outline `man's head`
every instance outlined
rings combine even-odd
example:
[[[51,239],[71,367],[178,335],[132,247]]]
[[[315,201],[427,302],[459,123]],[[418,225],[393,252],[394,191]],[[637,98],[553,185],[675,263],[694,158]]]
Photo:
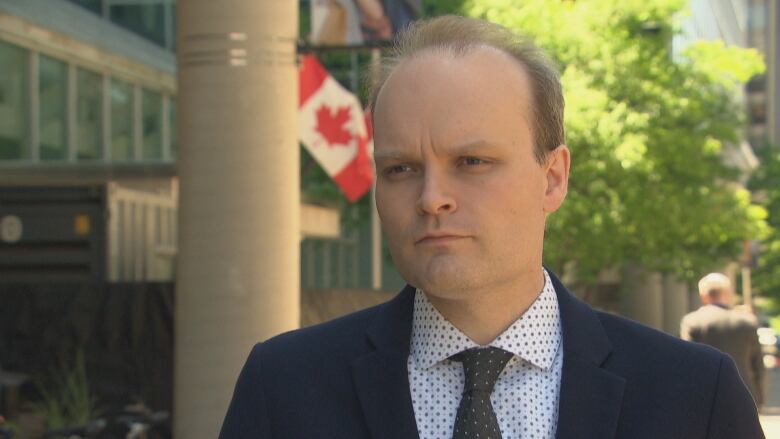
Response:
[[[497,25],[458,17],[445,17],[413,25],[399,40],[398,48],[372,95],[377,176],[377,205],[395,264],[406,280],[431,294],[454,298],[463,297],[476,288],[509,286],[540,272],[545,216],[558,208],[566,195],[570,157],[563,140],[563,101],[558,77],[540,51]]]
[[[435,52],[456,58],[480,48],[490,47],[506,54],[522,66],[531,85],[532,101],[530,118],[529,122],[532,126],[536,158],[541,163],[548,152],[565,143],[564,120],[564,99],[558,73],[548,58],[541,50],[528,40],[499,25],[483,21],[455,16],[444,16],[432,20],[415,22],[400,35],[390,56],[382,59],[378,80],[371,84],[369,107],[375,108],[379,93],[389,77],[400,64],[421,54]]]
[[[731,305],[733,291],[730,279],[722,273],[710,273],[702,278],[699,282],[698,286],[701,302],[704,304],[712,304]]]

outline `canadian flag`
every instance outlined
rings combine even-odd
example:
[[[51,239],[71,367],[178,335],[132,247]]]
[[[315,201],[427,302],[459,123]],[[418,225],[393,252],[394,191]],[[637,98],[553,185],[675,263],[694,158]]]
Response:
[[[313,56],[307,55],[303,57],[299,73],[300,83],[299,122],[299,138],[308,151],[337,184],[349,201],[354,202],[369,190],[373,181],[373,171],[369,156],[369,152],[373,147],[369,118],[364,114],[358,99],[335,80]]]

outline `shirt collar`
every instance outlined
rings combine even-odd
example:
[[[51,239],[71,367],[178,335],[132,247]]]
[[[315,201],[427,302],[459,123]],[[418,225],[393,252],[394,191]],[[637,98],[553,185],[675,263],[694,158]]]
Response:
[[[557,296],[547,271],[543,269],[545,283],[538,297],[524,314],[488,345],[503,349],[538,367],[546,370],[551,367],[561,343],[562,334]],[[461,351],[480,346],[443,317],[427,298],[423,291],[418,289],[415,294],[410,354],[417,367],[427,369]]]

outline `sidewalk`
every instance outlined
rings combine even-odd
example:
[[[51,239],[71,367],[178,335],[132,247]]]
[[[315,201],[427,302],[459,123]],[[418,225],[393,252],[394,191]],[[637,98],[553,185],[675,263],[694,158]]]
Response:
[[[780,415],[761,415],[761,422],[764,432],[766,439],[780,439]]]
[[[760,417],[764,432],[767,439],[780,439],[780,369],[775,368],[767,371],[768,386],[765,404]]]

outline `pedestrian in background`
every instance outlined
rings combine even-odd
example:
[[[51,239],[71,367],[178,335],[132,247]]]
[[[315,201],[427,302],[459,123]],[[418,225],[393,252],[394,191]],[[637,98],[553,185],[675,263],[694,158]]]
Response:
[[[752,313],[730,308],[733,301],[733,290],[730,279],[722,273],[710,273],[700,280],[698,286],[702,307],[684,316],[681,322],[681,337],[686,340],[702,343],[712,346],[731,356],[734,360],[741,376],[752,395],[759,409],[765,400],[765,370],[761,348],[757,334],[758,320]]]

